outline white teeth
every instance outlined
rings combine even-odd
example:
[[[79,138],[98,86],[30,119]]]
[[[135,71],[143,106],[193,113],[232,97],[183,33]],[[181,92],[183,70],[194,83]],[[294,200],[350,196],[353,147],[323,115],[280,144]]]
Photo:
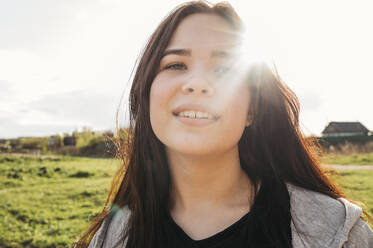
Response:
[[[181,116],[190,118],[203,119],[214,119],[214,118],[211,114],[204,112],[188,111],[184,111],[179,113],[178,112],[177,116]]]

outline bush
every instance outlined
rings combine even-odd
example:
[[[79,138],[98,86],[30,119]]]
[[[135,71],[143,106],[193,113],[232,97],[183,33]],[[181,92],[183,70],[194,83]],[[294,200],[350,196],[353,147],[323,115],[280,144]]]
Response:
[[[343,143],[345,144],[339,144],[334,146],[332,145],[328,147],[327,152],[332,153],[339,153],[348,155],[352,154],[363,153],[372,153],[373,151],[373,142],[368,142],[364,144],[356,144],[348,142]]]

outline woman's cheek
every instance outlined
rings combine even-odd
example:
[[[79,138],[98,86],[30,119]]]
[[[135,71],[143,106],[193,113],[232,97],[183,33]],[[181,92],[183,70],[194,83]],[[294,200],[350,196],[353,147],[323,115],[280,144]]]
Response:
[[[150,91],[154,91],[155,95],[164,98],[164,97],[168,98],[172,96],[176,93],[178,85],[176,80],[165,73],[158,75],[154,80]],[[165,100],[167,99],[163,99],[161,100]]]
[[[165,76],[160,75],[155,78],[152,84],[150,91],[150,119],[152,127],[155,132],[159,132],[165,124],[164,122],[170,118],[172,109],[175,106],[172,106],[172,101],[176,91],[177,91],[176,87],[172,84],[172,80],[168,80]]]

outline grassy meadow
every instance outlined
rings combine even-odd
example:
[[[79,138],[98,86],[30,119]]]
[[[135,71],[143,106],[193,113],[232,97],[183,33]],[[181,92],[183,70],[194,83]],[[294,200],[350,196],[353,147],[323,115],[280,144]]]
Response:
[[[350,165],[373,165],[373,153],[358,153],[352,154],[332,153],[328,153],[330,154],[326,154],[321,157],[321,162],[325,164],[331,164]]]
[[[353,200],[357,203],[366,211],[373,217],[373,170],[340,170],[336,171],[334,170],[331,174],[332,179],[342,188],[344,192],[349,199]],[[370,223],[370,225],[373,229],[373,223]]]
[[[71,245],[87,227],[89,221],[102,209],[111,181],[111,177],[119,165],[118,161],[111,159],[97,159],[59,156],[45,157],[28,157],[4,155],[0,155],[0,248],[37,247],[71,247]],[[350,170],[348,171],[332,171],[331,175],[342,187],[351,199],[365,203],[364,209],[373,215],[373,170]]]
[[[118,162],[111,159],[96,159],[63,157],[41,158],[0,156],[0,247],[70,247],[72,243],[87,226],[88,221],[102,209],[111,181],[111,177],[117,168]]]

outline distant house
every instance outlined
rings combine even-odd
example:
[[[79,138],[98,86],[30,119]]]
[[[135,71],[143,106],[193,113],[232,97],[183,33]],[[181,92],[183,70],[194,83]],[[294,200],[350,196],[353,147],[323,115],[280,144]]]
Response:
[[[57,135],[52,135],[54,136],[50,136],[48,140],[48,146],[51,148],[55,148],[60,147],[64,144],[62,144],[63,140],[62,140],[61,136]]]
[[[74,136],[66,136],[63,138],[63,142],[64,146],[75,146],[76,144],[76,137]]]
[[[364,135],[368,135],[369,131],[366,127],[359,122],[330,122],[327,126],[322,132],[322,136],[325,137],[334,137],[349,136]]]
[[[50,136],[48,140],[48,146],[55,146],[57,144],[58,140],[56,139],[59,137],[55,136]]]

